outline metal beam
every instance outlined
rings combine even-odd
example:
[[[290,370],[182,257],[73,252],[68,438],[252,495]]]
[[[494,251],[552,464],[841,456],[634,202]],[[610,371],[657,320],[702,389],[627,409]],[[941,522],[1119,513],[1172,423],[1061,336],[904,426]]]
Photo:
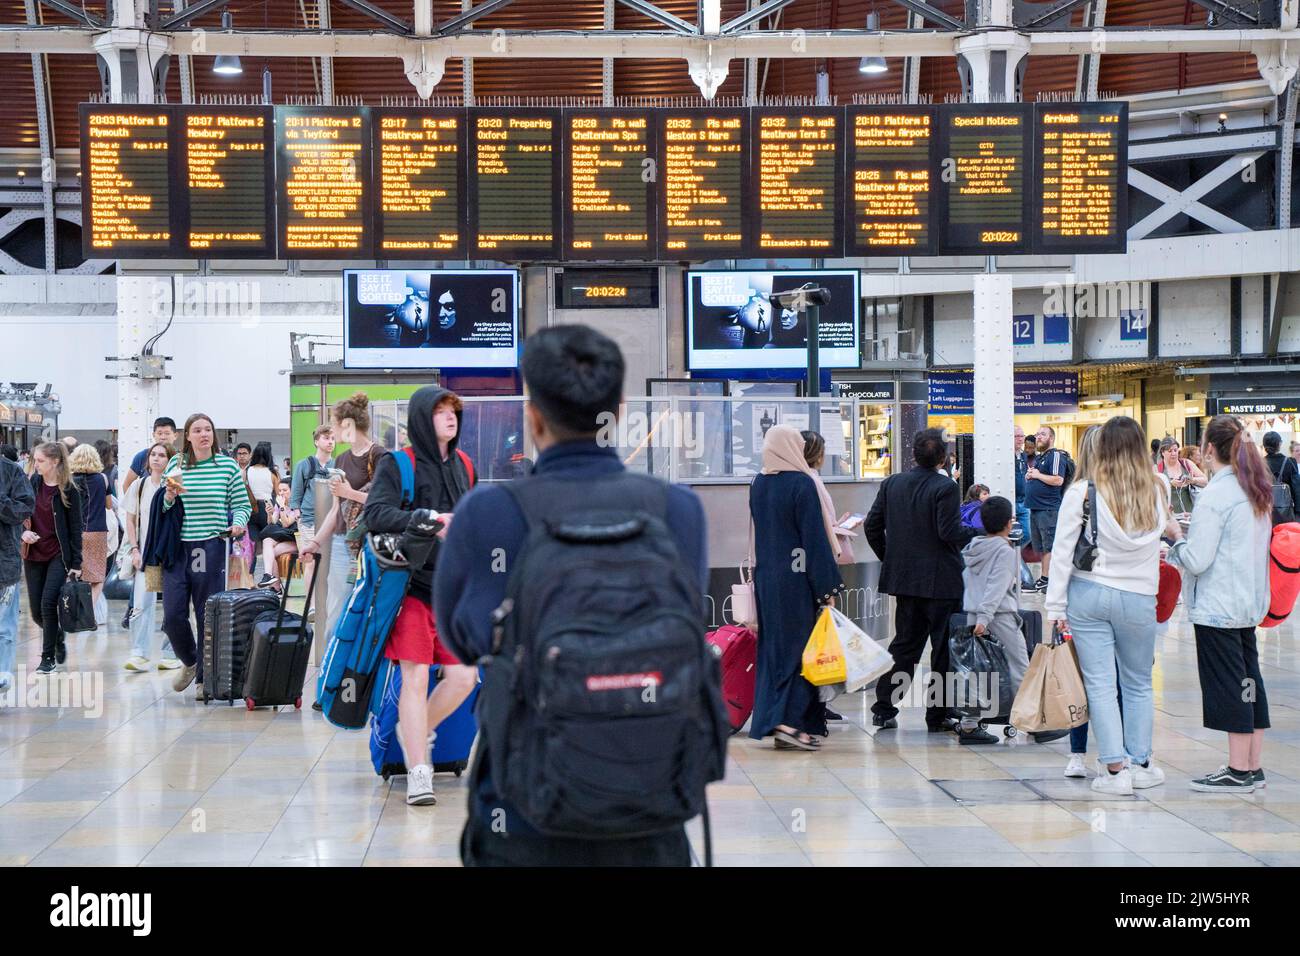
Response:
[[[223,8],[228,4],[229,0],[199,0],[201,1],[162,20],[156,25],[155,29],[161,32],[171,31],[173,28],[188,25],[195,19],[211,11]]]
[[[1254,162],[1262,156],[1260,151],[1226,157],[1225,161],[1183,190],[1168,185],[1131,166],[1128,171],[1128,184],[1161,201],[1162,205],[1128,229],[1128,240],[1142,239],[1174,216],[1184,214],[1201,222],[1220,233],[1240,233],[1253,231],[1241,223],[1203,204],[1200,200],[1242,170],[1244,162]]]
[[[1261,19],[1257,13],[1253,14],[1239,6],[1220,0],[1190,0],[1195,4],[1212,13],[1230,23],[1252,26],[1259,25]]]
[[[89,27],[106,27],[105,21],[86,11],[79,5],[74,5],[64,0],[38,0],[41,4],[49,7]]]
[[[647,0],[617,0],[622,4],[656,21],[669,27],[678,33],[689,36],[700,35],[697,26],[662,9]]]
[[[33,53],[30,58],[33,79],[38,126],[38,135],[41,157],[41,184],[44,249],[44,271],[49,275],[57,272],[56,217],[55,212],[54,190],[57,180],[57,166],[55,162],[52,129],[52,113],[48,94],[45,55]],[[25,13],[28,24],[37,25],[39,18],[35,0],[25,0]]]
[[[435,36],[444,36],[458,31],[468,26],[477,20],[491,13],[510,5],[514,0],[485,0],[485,2],[471,8],[467,7],[462,13],[445,21],[437,26],[433,31]]]
[[[921,0],[894,0],[909,10],[920,15],[924,19],[953,31],[963,31],[966,25],[938,9]]]
[[[1015,24],[1022,29],[1033,29],[1043,24],[1050,23],[1058,17],[1088,2],[1088,0],[1062,0],[1064,1],[1030,19],[1026,22]]]
[[[1276,356],[1278,352],[1283,321],[1283,307],[1289,273],[1283,272],[1264,276],[1266,290],[1264,306],[1266,310],[1266,338],[1264,352],[1270,356]]]
[[[413,31],[412,24],[370,3],[366,0],[340,0],[346,5],[374,20],[388,27],[391,32],[409,36]]]
[[[737,32],[767,16],[773,15],[791,4],[795,0],[767,0],[767,2],[740,15],[722,25],[721,34],[728,34]]]

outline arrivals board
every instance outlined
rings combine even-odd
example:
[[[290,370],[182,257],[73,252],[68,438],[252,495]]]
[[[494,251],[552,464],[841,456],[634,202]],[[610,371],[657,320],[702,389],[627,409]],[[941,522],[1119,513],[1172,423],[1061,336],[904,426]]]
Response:
[[[657,179],[657,129],[652,110],[594,109],[570,109],[564,111],[563,170],[565,204],[563,212],[564,258],[574,260],[653,259],[657,256],[655,204]]]
[[[933,219],[932,172],[936,166],[936,110],[931,107],[849,106],[846,125],[846,178],[850,192],[845,255],[854,256],[934,255],[936,243]]]
[[[173,205],[170,171],[171,113],[168,107],[82,104],[80,111],[82,153],[83,253],[86,258],[110,258],[118,256],[169,257],[174,251]]]
[[[377,195],[375,250],[380,258],[465,258],[466,230],[462,213],[465,182],[466,111],[462,109],[419,109],[375,108],[371,116],[374,182]]]
[[[284,258],[366,258],[372,254],[371,209],[370,117],[368,108],[280,107],[276,109],[277,155],[277,182],[279,190],[280,251]]]
[[[751,160],[756,193],[751,255],[758,257],[839,257],[843,246],[840,159],[840,144],[844,110],[832,107],[810,107],[799,109],[753,109],[751,113]]]
[[[482,109],[470,111],[468,190],[470,258],[505,260],[552,260],[559,257],[561,185],[560,158],[561,112],[557,109]]]
[[[661,202],[659,214],[660,256],[665,259],[700,260],[743,257],[747,252],[751,173],[749,162],[749,116],[747,110],[684,109],[659,111]]]
[[[939,221],[944,227],[939,243],[941,253],[956,255],[1004,255],[1030,252],[1028,213],[1032,181],[1027,165],[1031,144],[1032,106],[1028,104],[962,104],[947,106],[941,114],[940,132]]]
[[[1127,248],[1128,205],[1127,200],[1127,102],[1036,104],[1034,129],[1035,195],[1033,220],[1035,250],[1043,253],[1062,252],[1125,253]]]
[[[271,107],[213,106],[174,110],[173,122],[184,173],[174,197],[182,225],[180,254],[190,257],[274,258],[276,247],[274,206],[267,198],[274,186],[274,121]]]

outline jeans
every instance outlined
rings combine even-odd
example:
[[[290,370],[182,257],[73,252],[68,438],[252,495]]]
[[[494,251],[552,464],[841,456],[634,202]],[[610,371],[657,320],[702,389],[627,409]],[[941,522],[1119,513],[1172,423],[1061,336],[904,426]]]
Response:
[[[1155,643],[1155,596],[1123,591],[1076,577],[1071,580],[1067,600],[1067,614],[1089,702],[1090,719],[1102,763],[1120,763],[1128,756],[1134,763],[1145,764],[1150,757],[1154,712],[1152,677]],[[1122,692],[1125,706],[1122,718],[1117,695]]]
[[[16,583],[0,589],[0,686],[7,686],[12,683],[16,648],[16,641],[19,622],[19,592],[20,584]]]
[[[151,659],[151,650],[156,624],[157,593],[147,590],[145,583],[145,575],[142,570],[135,573],[132,595],[132,604],[134,611],[130,619],[130,631],[132,638],[132,655],[147,659]],[[164,637],[162,650],[163,658],[172,658],[174,654],[170,640]]]
[[[1015,507],[1016,519],[1022,529],[1021,544],[1026,545],[1030,543],[1031,539],[1031,519],[1029,509],[1022,503],[1018,503]]]
[[[1072,754],[1086,754],[1088,741],[1088,730],[1089,724],[1086,722],[1070,730],[1070,746]],[[1123,695],[1117,688],[1117,700],[1120,710],[1121,723],[1123,719]]]
[[[227,543],[224,538],[212,538],[204,541],[185,542],[186,559],[163,572],[163,599],[164,617],[163,628],[178,658],[187,666],[197,666],[196,680],[202,683],[203,675],[202,661],[205,608],[209,596],[225,590]],[[197,627],[197,640],[190,622],[191,605]]]
[[[352,589],[347,582],[354,563],[343,534],[339,532],[332,535],[329,573],[327,579],[327,601],[326,636],[332,637],[337,621],[341,616]]]
[[[42,661],[55,659],[57,647],[64,643],[64,634],[60,627],[58,612],[59,596],[67,575],[61,555],[46,562],[27,561],[25,564],[29,603],[29,611],[35,623],[42,628]]]

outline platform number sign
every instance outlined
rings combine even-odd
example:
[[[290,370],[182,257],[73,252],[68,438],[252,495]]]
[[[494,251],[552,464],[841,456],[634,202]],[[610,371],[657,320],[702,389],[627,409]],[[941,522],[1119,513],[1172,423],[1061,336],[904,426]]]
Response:
[[[1148,324],[1146,310],[1125,310],[1120,312],[1119,318],[1120,322],[1120,341],[1146,341]]]
[[[1069,316],[1064,314],[1045,314],[1043,318],[1043,344],[1048,345],[1068,344],[1070,327]]]
[[[1033,345],[1035,340],[1034,326],[1036,316],[1032,314],[1026,315],[1013,315],[1013,343],[1018,346],[1023,345]]]

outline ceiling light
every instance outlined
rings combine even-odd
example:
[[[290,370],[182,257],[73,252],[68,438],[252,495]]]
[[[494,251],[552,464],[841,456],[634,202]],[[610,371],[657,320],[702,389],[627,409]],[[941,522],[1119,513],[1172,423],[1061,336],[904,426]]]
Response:
[[[213,72],[220,75],[240,75],[243,71],[241,60],[238,55],[221,54],[216,57],[213,67]],[[222,12],[222,30],[229,32],[233,30],[233,19],[231,11],[227,10]]]
[[[860,59],[859,72],[864,74],[875,75],[886,73],[888,68],[885,58],[878,56],[865,56]],[[866,28],[870,32],[880,32],[879,14],[873,11],[868,14]]]

